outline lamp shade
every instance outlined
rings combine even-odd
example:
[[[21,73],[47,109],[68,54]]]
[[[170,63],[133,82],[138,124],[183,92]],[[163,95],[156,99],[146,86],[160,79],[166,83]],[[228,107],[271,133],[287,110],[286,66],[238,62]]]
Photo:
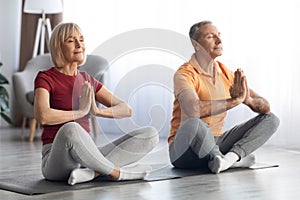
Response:
[[[62,0],[25,0],[24,8],[24,12],[27,13],[38,14],[42,14],[43,12],[46,14],[51,14],[60,13],[63,11]]]

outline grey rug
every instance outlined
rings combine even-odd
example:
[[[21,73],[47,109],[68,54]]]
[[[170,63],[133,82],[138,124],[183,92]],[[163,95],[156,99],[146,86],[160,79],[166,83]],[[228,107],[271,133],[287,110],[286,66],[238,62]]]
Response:
[[[109,186],[127,184],[147,182],[166,180],[174,179],[179,178],[190,176],[205,174],[211,173],[207,170],[190,170],[178,169],[174,168],[170,165],[158,166],[157,165],[152,167],[154,169],[147,178],[143,180],[123,181],[118,182],[101,180],[101,178],[85,183],[77,184],[73,186],[69,186],[66,182],[58,182],[48,181],[44,179],[42,175],[27,176],[11,178],[4,179],[0,179],[0,189],[6,190],[27,195],[33,195],[44,194],[54,192],[58,192],[84,189]],[[274,165],[261,163],[257,163],[250,168],[239,168],[231,169],[225,172],[224,173],[242,170],[246,169],[249,170],[268,168],[274,167],[278,167],[278,165]]]

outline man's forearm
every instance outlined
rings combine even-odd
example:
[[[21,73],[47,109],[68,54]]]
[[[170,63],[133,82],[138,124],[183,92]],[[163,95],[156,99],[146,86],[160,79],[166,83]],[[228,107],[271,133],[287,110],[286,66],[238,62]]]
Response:
[[[253,111],[259,113],[265,114],[269,114],[270,112],[270,106],[267,100],[261,97],[257,97],[259,98],[250,98],[250,100],[244,103]]]
[[[235,107],[240,104],[241,104],[241,100],[238,98],[228,98],[230,99],[219,100],[203,101],[199,100],[199,117],[206,117],[219,114],[229,110]]]
[[[200,100],[197,95],[194,91],[186,91],[181,93],[178,97],[179,102],[182,110],[187,116],[192,117],[200,117],[200,118],[209,116],[219,114],[235,107],[243,102],[243,98],[237,98],[239,97],[226,99],[218,100]]]

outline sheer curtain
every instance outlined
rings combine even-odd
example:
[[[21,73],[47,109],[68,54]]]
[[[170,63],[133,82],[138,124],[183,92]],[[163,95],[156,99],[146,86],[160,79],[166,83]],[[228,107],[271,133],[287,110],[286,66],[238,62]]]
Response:
[[[78,23],[85,33],[89,53],[117,35],[137,29],[152,28],[171,30],[187,36],[188,30],[193,23],[203,20],[212,20],[222,34],[224,53],[219,59],[233,70],[239,67],[244,68],[250,87],[270,101],[272,111],[280,117],[281,123],[278,132],[270,139],[269,144],[293,148],[299,148],[300,142],[300,134],[298,134],[299,105],[300,97],[299,91],[300,81],[298,77],[300,64],[299,57],[300,14],[298,10],[300,6],[300,2],[296,0],[274,1],[268,0],[264,1],[256,0],[246,1],[232,0],[226,1],[218,0],[205,2],[196,0],[185,1],[175,0],[160,1],[156,0],[149,1],[127,0],[102,1],[97,2],[90,0],[84,2],[77,0],[65,0],[64,20]],[[123,77],[131,71],[133,66],[137,66],[137,56],[129,58],[113,72],[109,75],[110,79],[107,85],[113,90],[113,86],[118,84]],[[170,107],[172,99],[166,91],[158,89],[154,95],[147,92],[132,98],[136,101],[157,104],[157,96],[161,97],[165,95],[167,100],[163,100],[159,103],[164,107]],[[229,127],[236,123],[253,116],[248,108],[242,106],[229,112],[225,127]],[[170,56],[163,59],[164,65],[174,70],[182,64],[185,59],[174,59]],[[144,55],[139,55],[138,60],[149,59],[158,60],[157,55],[151,55],[144,51]],[[168,120],[171,114],[168,108],[166,111],[164,135],[167,131],[169,124]],[[134,111],[140,112],[139,116],[145,115],[145,110],[137,108],[134,103]],[[136,118],[136,124],[146,124],[142,119]],[[118,48],[125,44],[120,41]],[[182,42],[182,47],[190,45]],[[106,51],[114,51],[113,48]]]

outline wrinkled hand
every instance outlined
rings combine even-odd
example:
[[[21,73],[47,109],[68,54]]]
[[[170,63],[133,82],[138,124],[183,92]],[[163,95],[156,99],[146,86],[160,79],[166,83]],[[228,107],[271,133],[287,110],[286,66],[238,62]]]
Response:
[[[230,94],[232,98],[237,98],[241,100],[241,102],[244,102],[249,96],[249,94],[246,77],[241,69],[237,69],[234,73],[234,83],[230,88]]]
[[[82,86],[82,90],[81,95],[79,101],[79,110],[81,110],[86,114],[88,114],[90,110],[92,101],[93,89],[90,83],[86,81]]]

